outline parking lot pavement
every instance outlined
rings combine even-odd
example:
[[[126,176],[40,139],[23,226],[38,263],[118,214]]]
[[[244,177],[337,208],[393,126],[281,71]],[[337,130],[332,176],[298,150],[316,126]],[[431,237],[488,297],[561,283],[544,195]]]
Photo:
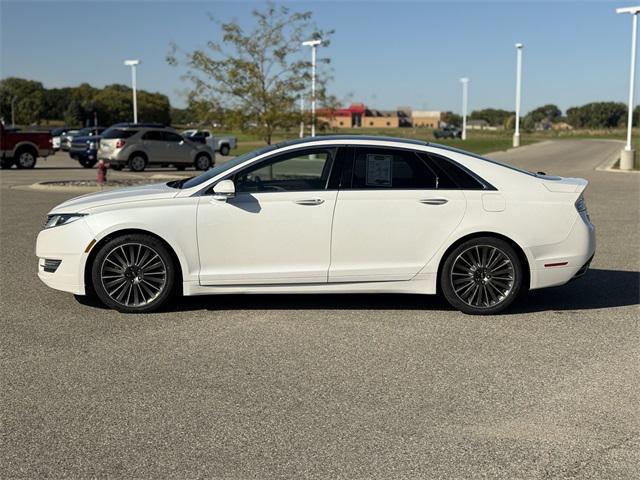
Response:
[[[33,243],[48,210],[71,195],[9,188],[46,179],[90,178],[95,172],[68,167],[56,158],[33,170],[0,172],[1,229],[0,442],[0,477],[239,478],[637,478],[640,467],[640,276],[640,175],[595,171],[595,167],[620,148],[620,144],[603,141],[564,141],[523,148],[495,156],[537,171],[582,176],[590,180],[586,195],[590,213],[598,231],[598,250],[589,274],[563,287],[534,292],[505,316],[469,317],[452,310],[438,298],[400,295],[230,296],[183,299],[169,311],[147,315],[125,315],[77,301],[70,295],[46,288],[37,278]]]

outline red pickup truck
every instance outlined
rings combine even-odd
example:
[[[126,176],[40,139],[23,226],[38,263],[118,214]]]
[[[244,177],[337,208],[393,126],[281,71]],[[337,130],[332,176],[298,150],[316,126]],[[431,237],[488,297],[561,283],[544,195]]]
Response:
[[[0,168],[4,169],[9,168],[14,164],[19,168],[34,168],[37,157],[46,157],[53,152],[51,134],[47,132],[26,132],[7,130],[0,122]]]

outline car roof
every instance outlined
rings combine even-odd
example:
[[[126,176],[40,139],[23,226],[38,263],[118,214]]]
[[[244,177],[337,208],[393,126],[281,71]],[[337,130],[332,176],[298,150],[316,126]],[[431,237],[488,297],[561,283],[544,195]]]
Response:
[[[280,142],[274,145],[279,148],[297,145],[302,145],[315,142],[324,141],[347,142],[351,140],[368,141],[379,141],[401,143],[424,146],[430,145],[429,142],[421,140],[396,137],[367,135],[347,134],[340,134],[338,135],[324,135]]]

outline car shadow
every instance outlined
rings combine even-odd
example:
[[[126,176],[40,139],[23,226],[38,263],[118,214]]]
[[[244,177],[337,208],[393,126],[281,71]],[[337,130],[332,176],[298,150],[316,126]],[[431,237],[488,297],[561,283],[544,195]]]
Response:
[[[179,298],[161,310],[165,312],[184,312],[200,310],[222,311],[227,310],[401,310],[450,311],[454,310],[441,295],[379,294],[260,294],[253,295],[229,294],[188,297]],[[586,275],[563,286],[532,291],[523,295],[504,314],[518,314],[551,311],[571,311],[609,308],[636,305],[640,304],[640,272],[600,269],[590,269]],[[100,308],[105,308],[99,301],[91,297],[75,296],[76,300],[83,305]]]

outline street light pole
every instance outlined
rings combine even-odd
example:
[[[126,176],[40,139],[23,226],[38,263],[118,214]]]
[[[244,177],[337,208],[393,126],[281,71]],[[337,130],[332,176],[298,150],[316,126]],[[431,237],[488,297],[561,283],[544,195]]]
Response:
[[[513,147],[520,147],[520,123],[521,93],[522,71],[522,55],[523,43],[516,43],[515,46],[517,53],[517,61],[516,84],[516,97],[515,101],[516,105],[515,122],[515,132],[513,138]]]
[[[124,65],[131,67],[132,77],[133,102],[133,119],[134,123],[138,123],[137,114],[137,102],[136,79],[136,66],[142,63],[138,60],[125,60]]]
[[[627,13],[632,14],[632,33],[631,48],[630,71],[628,107],[627,136],[625,148],[621,151],[620,162],[619,166],[621,170],[630,170],[634,168],[635,158],[635,152],[632,146],[633,113],[634,105],[635,83],[636,55],[637,33],[637,16],[640,11],[640,6],[615,9],[618,14]]]
[[[316,98],[315,94],[316,84],[316,52],[317,46],[323,42],[320,39],[302,42],[302,46],[311,46],[312,58],[312,62],[311,95],[311,136],[315,138],[315,116]]]
[[[461,139],[466,141],[467,119],[468,92],[468,86],[469,80],[467,77],[459,79],[462,84],[462,115],[463,119]]]
[[[300,113],[301,117],[300,124],[300,135],[299,133],[300,138],[304,138],[304,97],[301,93],[300,98]]]

